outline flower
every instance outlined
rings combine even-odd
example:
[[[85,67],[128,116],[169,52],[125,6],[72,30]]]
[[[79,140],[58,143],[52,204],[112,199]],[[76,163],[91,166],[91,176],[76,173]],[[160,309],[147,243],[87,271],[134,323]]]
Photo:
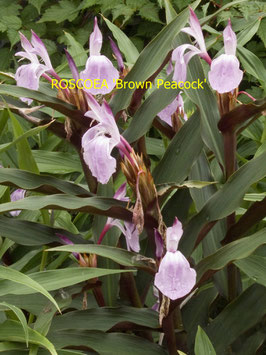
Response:
[[[99,54],[102,46],[102,35],[97,23],[97,18],[95,17],[94,25],[94,29],[90,37],[90,56],[87,60],[85,70],[80,73],[80,78],[84,80],[90,79],[93,83],[95,79],[99,79],[96,89],[96,85],[88,89],[84,86],[84,90],[94,95],[99,94],[106,94],[112,91],[116,84],[116,81],[119,77],[119,73],[110,60],[106,56]]]
[[[172,116],[177,110],[179,115],[183,116],[184,119],[187,120],[187,116],[184,112],[184,102],[180,92],[175,99],[167,106],[161,111],[157,114],[160,119],[164,121],[169,125],[172,127]]]
[[[172,56],[172,60],[175,61],[175,66],[174,70],[173,79],[177,82],[181,81],[185,82],[187,73],[187,65],[190,60],[194,55],[198,55],[208,63],[211,64],[211,59],[208,54],[206,48],[203,35],[199,21],[194,11],[190,7],[190,20],[189,18],[190,27],[183,28],[181,32],[184,32],[195,38],[198,47],[189,44],[185,44],[178,47],[173,51]],[[186,50],[190,50],[186,53],[185,52]]]
[[[175,63],[173,78],[176,82],[185,82],[187,74],[187,64],[194,55],[198,55],[210,65],[210,71],[208,74],[209,81],[212,88],[220,94],[231,91],[238,87],[243,77],[243,72],[239,68],[239,62],[235,55],[237,42],[236,36],[231,27],[231,22],[229,21],[227,26],[223,32],[225,54],[220,55],[220,56],[212,61],[207,52],[201,27],[198,18],[194,12],[190,7],[190,20],[189,18],[190,27],[183,28],[182,31],[195,38],[197,46],[189,44],[183,44],[175,49],[172,54],[172,59]]]
[[[36,33],[32,31],[32,35],[31,42],[20,32],[21,44],[25,52],[21,51],[14,54],[23,58],[20,59],[28,59],[31,63],[20,66],[17,70],[15,75],[15,79],[18,86],[24,87],[29,89],[36,90],[39,88],[39,80],[42,75],[46,72],[53,74],[54,72],[48,53],[45,46],[41,40]],[[29,105],[32,101],[31,99],[21,98],[22,101],[26,101]],[[40,57],[45,64],[41,64],[37,56],[41,56]]]
[[[154,284],[164,295],[173,300],[180,298],[184,296],[190,292],[194,286],[196,282],[196,274],[195,270],[191,268],[189,263],[183,254],[179,251],[177,249],[179,241],[183,233],[182,226],[181,222],[176,218],[172,227],[167,228],[167,236],[166,247],[167,251],[160,264],[159,269],[155,276]]]
[[[211,69],[208,75],[209,81],[212,87],[216,91],[221,94],[224,93],[229,92],[238,87],[243,77],[243,71],[239,69],[239,62],[235,55],[237,42],[236,36],[231,26],[231,21],[229,20],[227,26],[223,32],[225,54],[220,55],[220,56],[212,61],[211,65]]]
[[[132,250],[136,252],[139,252],[140,248],[139,241],[139,236],[138,231],[136,227],[133,223],[125,221],[123,226],[121,222],[116,219],[109,217],[108,218],[106,224],[99,238],[98,243],[100,245],[105,235],[110,228],[114,226],[118,227],[120,230],[124,235],[126,239],[127,248],[128,250]],[[116,192],[113,197],[113,198],[117,199],[121,201],[129,201],[129,199],[126,195],[126,183],[123,183]]]
[[[13,202],[23,199],[25,196],[26,191],[23,189],[18,189],[14,191],[10,196],[11,202]],[[21,212],[21,210],[16,210],[8,212],[13,216],[18,216]]]
[[[100,123],[88,129],[82,138],[83,157],[85,162],[91,171],[93,176],[97,178],[97,180],[103,184],[106,184],[112,175],[116,170],[116,160],[110,155],[114,147],[120,143],[120,134],[111,110],[104,99],[103,103],[101,107],[92,95],[86,93],[86,97],[91,110],[86,112],[85,115]]]

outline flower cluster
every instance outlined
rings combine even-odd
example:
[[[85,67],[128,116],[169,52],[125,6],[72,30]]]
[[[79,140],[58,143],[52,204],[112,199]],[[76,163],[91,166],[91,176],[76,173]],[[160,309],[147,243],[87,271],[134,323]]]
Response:
[[[82,79],[99,80],[99,88],[83,88],[82,92],[76,95],[75,89],[65,88],[65,93],[60,93],[59,97],[71,102],[78,103],[78,107],[91,122],[90,127],[81,137],[81,144],[83,157],[93,176],[102,184],[106,184],[115,172],[117,161],[112,155],[113,149],[117,147],[122,158],[122,170],[129,184],[136,196],[136,203],[133,212],[133,222],[121,222],[116,219],[109,218],[98,240],[100,244],[108,230],[115,226],[123,233],[126,239],[127,249],[140,252],[139,236],[144,224],[144,210],[151,209],[151,206],[157,206],[151,215],[159,221],[161,216],[159,209],[158,197],[151,173],[147,169],[141,156],[135,154],[131,146],[120,133],[111,109],[105,99],[101,96],[96,99],[93,95],[99,94],[104,95],[109,94],[114,88],[120,73],[123,77],[126,71],[121,53],[115,43],[111,39],[111,46],[118,63],[119,72],[107,57],[101,54],[103,38],[95,16],[94,29],[90,36],[90,54],[84,70],[79,72],[71,55],[66,50],[66,55],[71,72],[75,81]],[[207,51],[200,23],[194,11],[190,9],[189,27],[185,27],[181,30],[195,39],[195,44],[184,44],[173,50],[172,57],[167,69],[168,74],[173,70],[173,80],[177,82],[186,81],[188,63],[193,56],[197,55],[208,63],[210,67],[208,77],[211,87],[220,94],[230,92],[238,87],[244,74],[239,68],[239,62],[236,56],[236,36],[232,29],[230,20],[223,33],[225,53],[212,60]],[[158,231],[155,232],[155,241],[157,248],[156,255],[160,262],[154,284],[164,295],[173,300],[183,297],[191,291],[196,283],[196,273],[182,253],[178,249],[178,244],[183,232],[181,223],[176,218],[172,227],[166,229],[166,252],[164,256],[164,242]],[[23,51],[15,54],[31,62],[19,67],[15,76],[18,86],[38,90],[40,76],[51,82],[51,77],[61,79],[52,66],[48,53],[41,39],[32,31],[31,43],[23,34],[20,34]],[[173,101],[159,113],[158,117],[172,127],[174,115],[181,116],[183,120],[188,120],[184,110],[183,99],[180,92]],[[126,194],[126,182],[117,191],[113,197],[121,201],[130,201]],[[16,200],[24,197],[24,190],[18,190],[11,195],[11,200]],[[61,240],[65,243],[72,243],[65,237],[60,235]],[[108,85],[101,85],[105,79]],[[23,98],[30,104],[32,100]],[[82,257],[74,254],[77,259]],[[18,211],[12,213],[17,215]]]
[[[197,55],[206,61],[210,66],[210,71],[208,74],[209,81],[213,89],[220,93],[220,94],[232,91],[238,87],[243,77],[243,73],[239,68],[239,62],[235,55],[237,42],[236,36],[232,29],[230,19],[227,26],[223,32],[225,54],[220,55],[217,59],[212,60],[207,52],[202,30],[198,18],[194,12],[190,7],[190,27],[183,28],[182,31],[188,34],[195,39],[196,43],[195,45],[187,44],[183,44],[175,49],[172,54],[172,59],[175,63],[173,78],[177,82],[186,80],[187,72],[187,66],[190,60],[193,56]]]

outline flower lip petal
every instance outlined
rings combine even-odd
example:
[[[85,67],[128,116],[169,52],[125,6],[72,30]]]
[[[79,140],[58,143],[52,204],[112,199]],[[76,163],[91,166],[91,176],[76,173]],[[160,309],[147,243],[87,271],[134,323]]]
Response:
[[[173,253],[168,251],[165,255],[160,264],[159,269],[155,276],[154,284],[163,294],[173,300],[180,298],[188,294],[192,290],[195,285],[196,281],[196,271],[190,267],[189,263],[183,254],[179,250]]]
[[[243,71],[239,69],[239,62],[236,56],[232,55],[222,54],[217,58],[212,61],[210,73],[209,71],[208,75],[209,81],[213,89],[220,93],[220,94],[232,91],[233,90],[238,87],[243,77]]]
[[[83,136],[82,139],[83,154],[85,163],[89,166],[93,176],[97,178],[100,183],[105,184],[107,183],[112,175],[116,170],[116,160],[111,155],[112,150],[116,144],[112,138],[107,137],[103,134],[95,135],[94,139],[88,139],[87,132],[90,134],[93,129],[96,133],[95,127],[96,129],[98,125],[88,130]]]
[[[94,29],[90,36],[90,56],[96,56],[100,55],[100,53],[102,45],[103,37],[102,39],[102,34],[98,26],[97,18],[95,15],[94,22]]]

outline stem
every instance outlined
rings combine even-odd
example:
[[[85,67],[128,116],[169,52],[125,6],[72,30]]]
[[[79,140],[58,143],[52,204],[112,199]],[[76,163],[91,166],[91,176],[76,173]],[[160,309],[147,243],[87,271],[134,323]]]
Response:
[[[91,172],[88,167],[84,160],[83,155],[80,149],[79,152],[78,150],[79,155],[83,170],[86,181],[89,188],[90,192],[96,193],[97,189],[97,183],[96,179],[92,176]]]
[[[97,242],[98,245],[101,244],[105,235],[112,226],[113,225],[107,224],[106,224],[103,229]]]
[[[122,273],[121,276],[121,280],[125,285],[126,286],[125,289],[127,293],[132,305],[137,308],[142,308],[143,306],[138,292],[133,274],[130,272],[128,273]]]
[[[163,319],[162,324],[163,329],[167,343],[168,351],[169,351],[169,355],[175,355],[177,354],[176,345],[175,331],[174,327],[173,316],[173,312]]]

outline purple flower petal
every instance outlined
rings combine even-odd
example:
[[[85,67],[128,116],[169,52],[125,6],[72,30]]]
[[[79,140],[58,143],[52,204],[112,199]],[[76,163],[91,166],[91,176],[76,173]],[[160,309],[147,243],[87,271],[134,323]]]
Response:
[[[212,61],[210,73],[209,71],[208,76],[210,84],[214,90],[221,94],[224,93],[229,92],[238,87],[243,77],[243,72],[239,68],[239,62],[235,55],[222,54],[217,58]]]
[[[33,46],[33,53],[40,56],[41,58],[44,62],[48,69],[53,70],[53,68],[50,60],[49,55],[46,48],[44,44],[37,34],[33,31],[32,32],[31,30],[32,34],[31,42]]]
[[[232,29],[231,25],[231,21],[229,19],[227,27],[224,29],[223,34],[224,44],[225,50],[225,54],[231,55],[235,55],[236,53],[237,40],[236,35]]]
[[[114,195],[113,198],[118,200],[128,202],[130,200],[129,197],[126,196],[126,182],[122,184],[118,189]]]
[[[118,65],[119,71],[122,73],[125,67],[124,64],[123,60],[122,55],[118,47],[115,42],[110,38],[112,37],[109,37],[110,43],[113,53],[116,58]]]
[[[168,251],[165,255],[160,264],[158,272],[155,276],[154,284],[163,294],[173,300],[180,298],[184,296],[190,292],[194,286],[196,282],[196,274],[195,270],[191,268],[187,260],[184,256],[180,251],[172,252]]]
[[[158,230],[154,228],[154,233],[156,249],[156,256],[158,259],[162,258],[164,247],[164,245],[163,240],[161,235],[158,231]]]
[[[74,243],[65,236],[59,233],[55,233],[61,240],[64,244],[70,245],[74,245]],[[72,252],[73,256],[78,260],[79,260],[79,254],[75,252]]]
[[[186,81],[187,71],[187,66],[189,61],[193,56],[197,54],[199,55],[202,52],[197,48],[189,44],[185,44],[178,47],[173,51],[172,56],[172,60],[175,61],[175,65],[174,69],[173,80],[177,82],[177,83]],[[189,52],[185,54],[185,50],[189,49]]]
[[[103,38],[102,39],[102,34],[98,26],[97,17],[95,17],[94,20],[94,29],[90,36],[90,56],[99,56],[101,50]]]
[[[124,227],[121,223],[121,222],[116,219],[110,219],[108,217],[108,224],[114,226],[118,227],[122,233],[123,233],[126,239],[127,248],[129,251],[132,250],[136,252],[139,252],[140,248],[139,241],[139,235],[136,227],[133,223],[124,221]]]
[[[201,51],[202,52],[207,52],[206,49],[204,38],[201,27],[200,23],[195,13],[192,9],[193,8],[189,8],[190,12],[190,16],[189,20],[190,26],[189,28],[183,28],[181,31],[186,33],[193,37],[194,37],[198,44]]]
[[[171,252],[175,252],[177,250],[179,242],[183,233],[182,225],[180,221],[179,221],[177,217],[176,216],[172,227],[168,227],[167,230],[167,241],[166,245],[167,251]]]
[[[14,191],[10,196],[11,203],[12,202],[13,202],[23,199],[25,196],[26,191],[23,189],[18,189]],[[14,211],[10,211],[9,213],[13,216],[18,216],[21,212],[21,210],[16,210]]]
[[[75,80],[78,80],[79,78],[79,73],[76,65],[73,58],[65,48],[65,52],[69,67],[71,71],[72,75]]]
[[[46,71],[46,67],[44,65],[32,63],[20,66],[17,70],[15,75],[15,79],[17,83],[17,86],[19,86],[34,90],[38,90],[39,86],[39,80],[41,75]],[[21,98],[22,101],[26,101],[29,105],[32,101],[33,100],[25,98]]]
[[[138,231],[136,227],[133,223],[127,222],[126,221],[124,222],[125,228],[125,234],[127,246],[128,250],[132,250],[136,252],[139,252],[140,248],[139,241],[139,236]]]
[[[112,175],[116,170],[116,159],[111,156],[111,152],[114,147],[118,142],[112,138],[105,136],[105,132],[102,128],[100,124],[99,124],[89,129],[82,137],[83,156],[86,163],[91,171],[93,176],[97,178],[100,183],[105,184],[107,183]]]
[[[119,78],[119,74],[118,70],[114,67],[112,63],[106,56],[102,55],[94,55],[89,57],[87,61],[85,70],[80,73],[80,77],[83,81],[84,85],[84,89],[85,91],[94,95],[101,94],[106,94],[111,92],[114,88],[116,84],[117,79]]]
[[[161,111],[157,114],[158,117],[165,122],[170,126],[172,127],[172,122],[171,117],[176,111],[178,107],[178,103],[176,97],[172,102]]]

